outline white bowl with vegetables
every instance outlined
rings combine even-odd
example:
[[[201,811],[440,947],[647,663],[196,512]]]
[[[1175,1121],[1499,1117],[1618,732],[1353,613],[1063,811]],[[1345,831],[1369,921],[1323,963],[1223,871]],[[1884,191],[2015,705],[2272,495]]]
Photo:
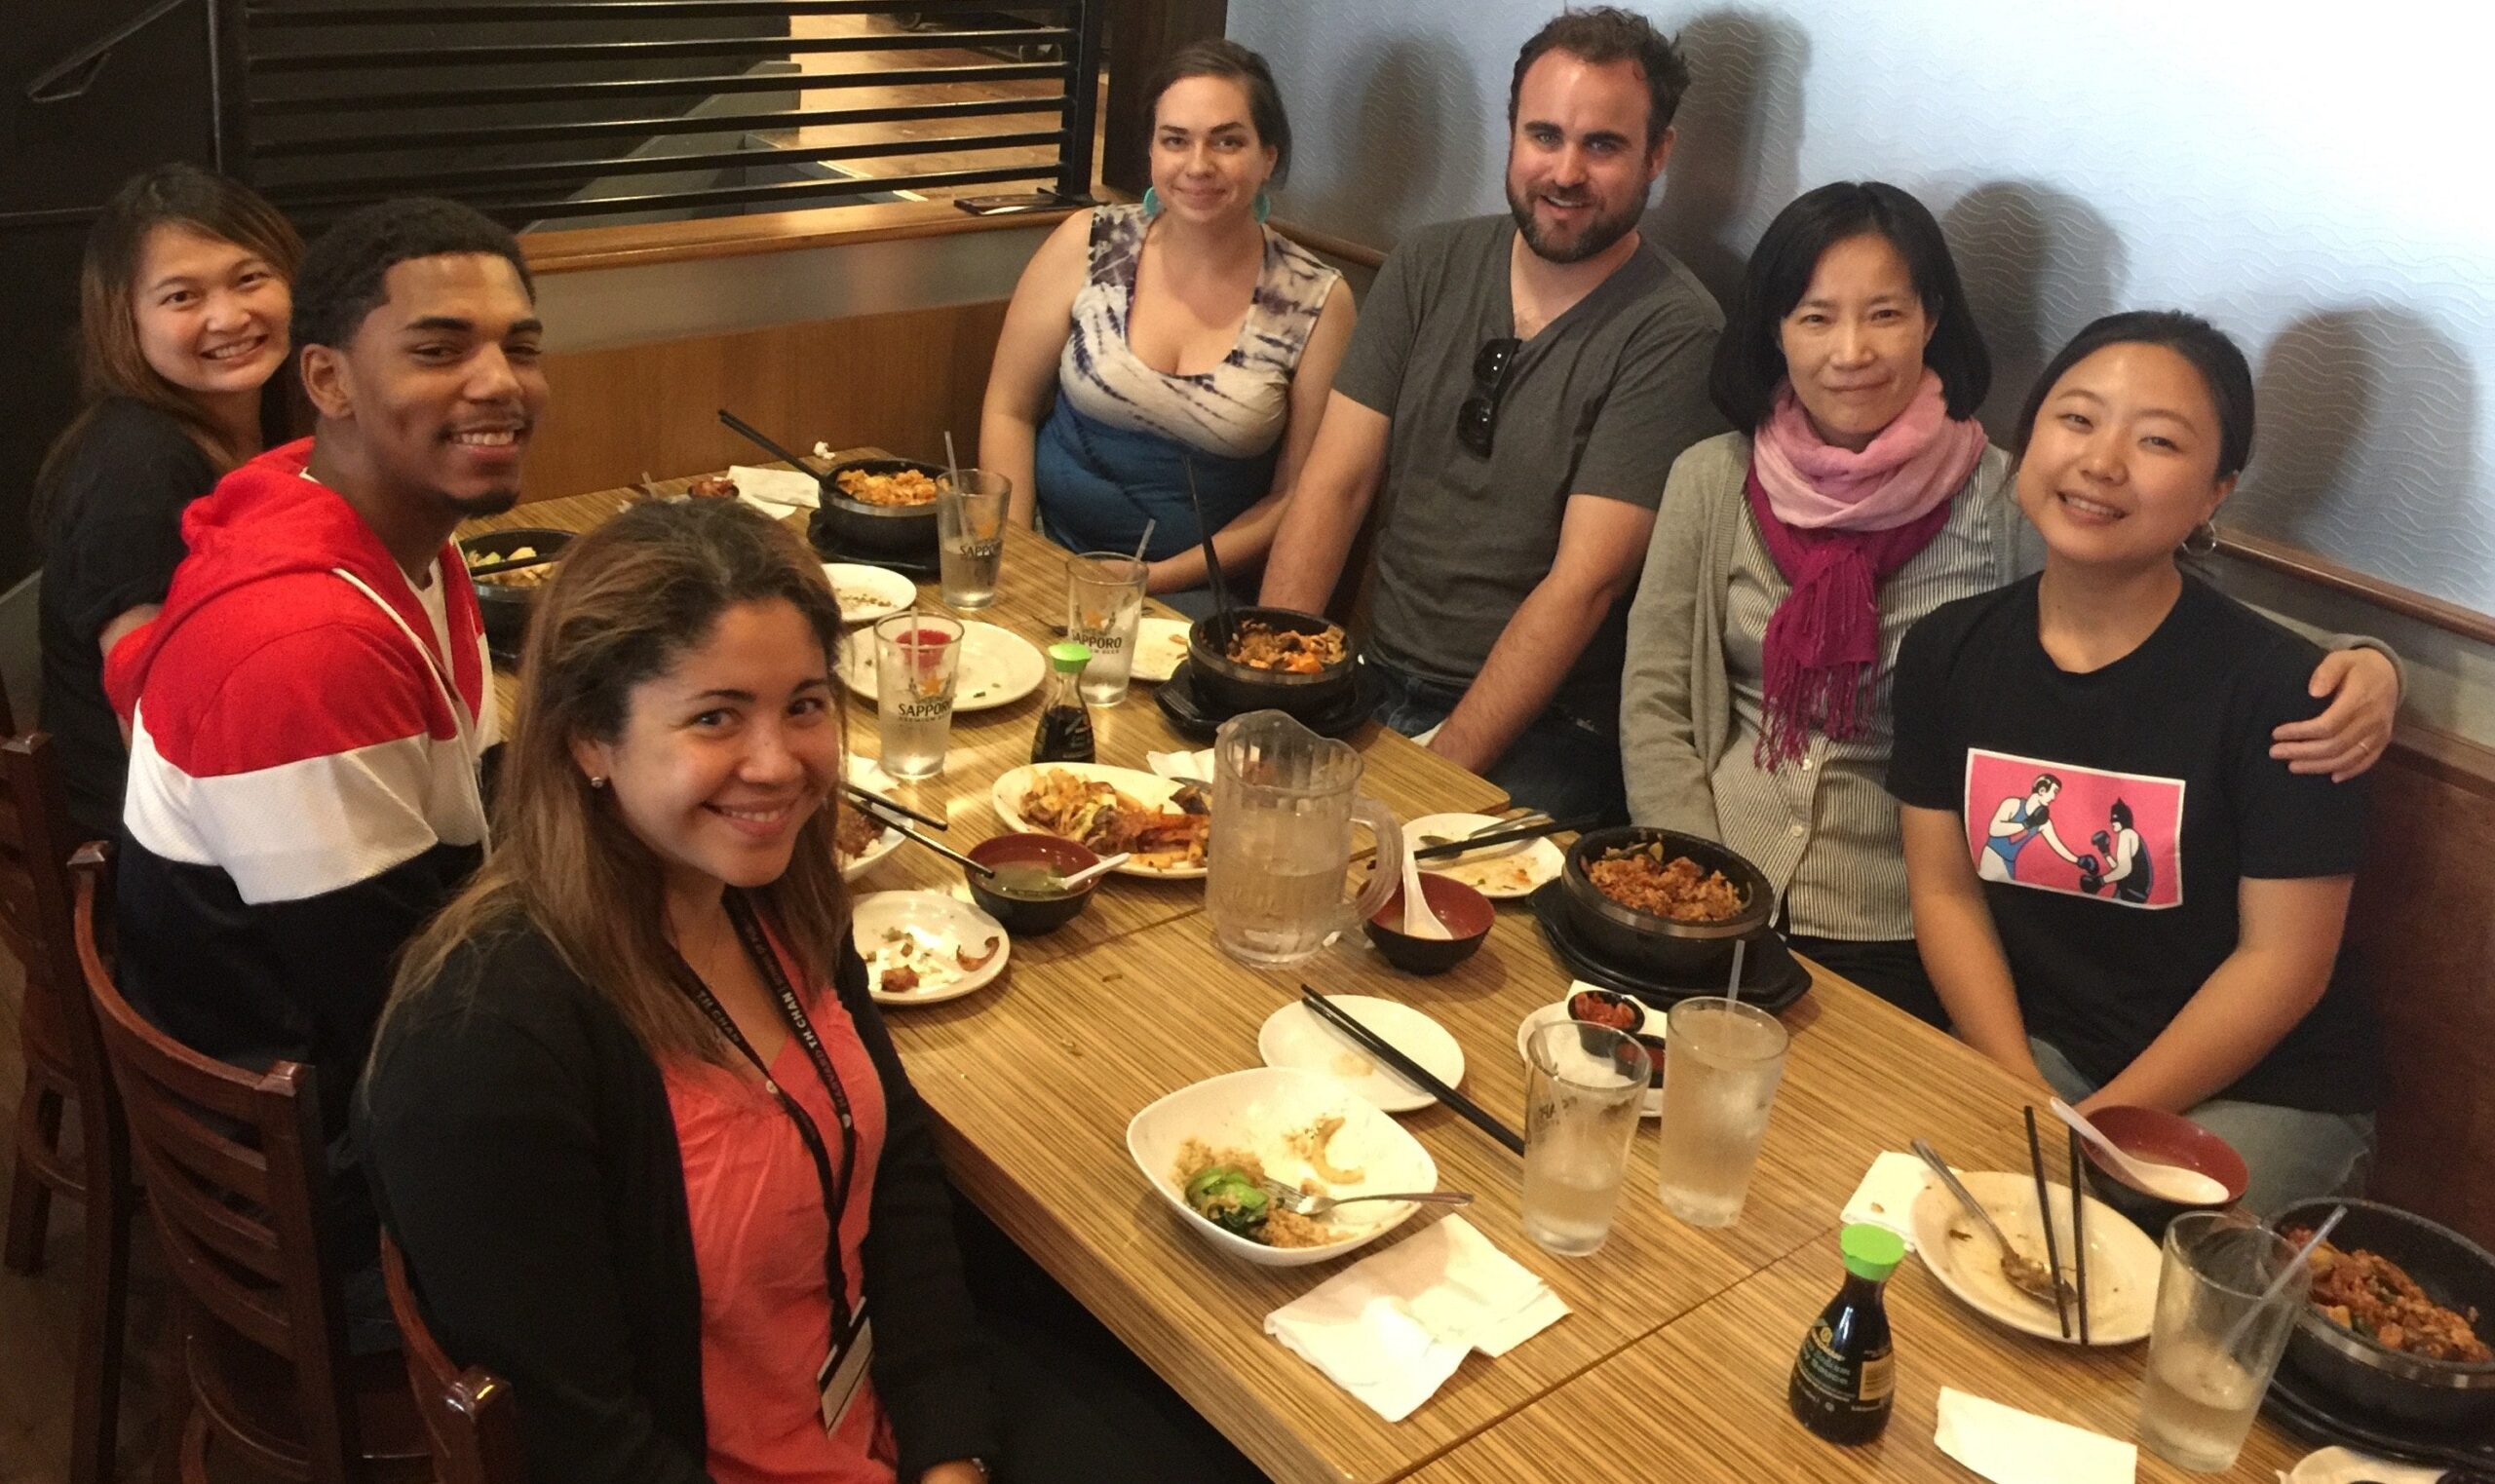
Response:
[[[1128,1148],[1143,1177],[1186,1224],[1227,1254],[1259,1266],[1293,1267],[1324,1262],[1362,1247],[1405,1222],[1417,1207],[1408,1201],[1350,1204],[1314,1221],[1280,1210],[1255,1183],[1259,1175],[1337,1200],[1368,1193],[1425,1192],[1436,1188],[1439,1172],[1428,1151],[1389,1116],[1324,1073],[1289,1067],[1267,1067],[1226,1074],[1175,1090],[1137,1113],[1128,1128]]]

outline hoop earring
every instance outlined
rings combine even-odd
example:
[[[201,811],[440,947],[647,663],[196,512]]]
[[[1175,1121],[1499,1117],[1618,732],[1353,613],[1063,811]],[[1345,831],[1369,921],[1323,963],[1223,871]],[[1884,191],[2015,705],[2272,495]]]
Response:
[[[1272,211],[1272,202],[1269,194],[1261,188],[1254,197],[1253,208],[1254,219],[1260,224],[1266,222]]]
[[[2205,520],[2199,523],[2186,535],[2181,548],[2185,555],[2195,558],[2205,558],[2215,553],[2217,547],[2217,537],[2212,522]]]
[[[1141,201],[1141,213],[1144,219],[1148,221],[1160,214],[1163,206],[1155,188],[1147,187]]]

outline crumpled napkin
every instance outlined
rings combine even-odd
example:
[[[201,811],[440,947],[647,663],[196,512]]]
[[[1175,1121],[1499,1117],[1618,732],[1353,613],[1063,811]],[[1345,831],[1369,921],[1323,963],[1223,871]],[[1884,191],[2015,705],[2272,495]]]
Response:
[[[814,509],[820,504],[820,485],[816,476],[802,472],[731,465],[729,476],[737,486],[742,501],[776,516],[786,514],[791,508]]]
[[[1360,1262],[1267,1316],[1265,1330],[1388,1420],[1399,1423],[1431,1396],[1472,1351],[1499,1356],[1566,1314],[1570,1311],[1541,1278],[1497,1249],[1463,1218],[1450,1216]]]
[[[1146,758],[1148,766],[1155,775],[1165,778],[1189,778],[1209,782],[1214,778],[1215,754],[1211,748],[1191,752],[1148,752]]]
[[[1840,1219],[1847,1224],[1865,1223],[1880,1226],[1900,1236],[1909,1250],[1915,1248],[1911,1225],[1913,1208],[1930,1177],[1922,1161],[1913,1155],[1888,1151],[1879,1155],[1843,1208]]]
[[[2136,1477],[2137,1446],[1944,1387],[1938,1396],[1936,1442],[1944,1453],[1995,1484],[2129,1484]]]

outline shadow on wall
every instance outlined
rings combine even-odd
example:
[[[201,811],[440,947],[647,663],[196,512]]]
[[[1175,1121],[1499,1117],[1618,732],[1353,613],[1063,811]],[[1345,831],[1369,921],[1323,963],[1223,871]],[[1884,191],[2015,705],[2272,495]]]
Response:
[[[1985,183],[1959,198],[1939,218],[1994,366],[1991,390],[1978,415],[1996,445],[2012,446],[2015,419],[2043,364],[2081,327],[2117,308],[2127,270],[2126,247],[2107,219],[2080,199],[2024,181]]]
[[[1804,122],[1802,84],[1809,57],[1809,42],[1801,28],[1777,18],[1735,10],[1699,15],[1677,36],[1693,79],[1674,122],[1678,137],[1665,174],[1660,204],[1647,214],[1644,229],[1657,243],[1686,263],[1721,303],[1732,303],[1749,251],[1770,219],[1797,195]]]
[[[2457,345],[2427,320],[2400,305],[2365,305],[2313,313],[2288,324],[2258,357],[2256,455],[2226,514],[2227,521],[2336,556],[2349,564],[2462,603],[2485,607],[2488,570],[2495,569],[2495,537],[2481,494],[2478,395],[2470,361]]]
[[[1291,192],[1283,213],[1369,246],[1390,247],[1411,229],[1441,218],[1472,213],[1480,195],[1498,198],[1499,169],[1484,161],[1482,120],[1491,113],[1504,120],[1505,98],[1484,99],[1481,76],[1466,52],[1443,40],[1406,34],[1378,41],[1340,75],[1367,81],[1356,91],[1356,110],[1346,119],[1336,98],[1311,99],[1324,123],[1301,136],[1347,140],[1350,147],[1319,189]]]

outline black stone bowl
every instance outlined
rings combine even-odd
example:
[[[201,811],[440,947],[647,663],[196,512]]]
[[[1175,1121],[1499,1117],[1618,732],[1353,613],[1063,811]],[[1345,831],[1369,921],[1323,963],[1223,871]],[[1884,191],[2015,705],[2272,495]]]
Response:
[[[539,590],[552,579],[551,573],[541,581],[523,586],[514,586],[479,578],[474,583],[489,649],[496,655],[517,659],[523,642]],[[540,556],[559,551],[573,539],[573,532],[558,529],[521,527],[463,538],[458,545],[464,558],[472,567],[488,560],[498,561],[521,548],[533,548]]]
[[[1763,874],[1751,862],[1717,842],[1659,828],[1631,824],[1584,833],[1567,848],[1560,881],[1566,916],[1591,950],[1620,969],[1673,979],[1728,971],[1735,942],[1765,930],[1775,895]],[[1592,884],[1586,866],[1613,852],[1649,843],[1660,840],[1667,859],[1686,856],[1706,870],[1721,872],[1743,896],[1744,908],[1730,918],[1710,923],[1684,922],[1633,909],[1613,900]]]
[[[1195,684],[1207,703],[1227,716],[1262,709],[1279,709],[1302,719],[1323,713],[1345,701],[1354,690],[1356,658],[1347,640],[1345,658],[1312,674],[1266,670],[1239,663],[1229,658],[1229,625],[1258,620],[1273,630],[1319,634],[1336,627],[1321,615],[1280,608],[1245,607],[1196,621],[1190,628],[1189,654]]]
[[[2389,1349],[2334,1322],[2310,1303],[2302,1307],[2287,1345],[2286,1363],[2316,1388],[2329,1392],[2365,1418],[2384,1424],[2420,1424],[2477,1432],[2495,1423],[2495,1362],[2473,1364],[2436,1360]],[[2318,1226],[2334,1206],[2345,1204],[2349,1210],[2328,1240],[2342,1251],[2365,1249],[2399,1264],[2435,1302],[2465,1313],[2475,1308],[2481,1341],[2495,1331],[2495,1254],[2443,1226],[2387,1204],[2361,1199],[2318,1199],[2297,1202],[2277,1213],[2270,1225],[2276,1230]]]
[[[819,476],[819,507],[809,520],[809,540],[816,550],[831,560],[848,556],[898,557],[932,563],[938,556],[937,506],[934,500],[903,506],[871,505],[850,499],[839,492],[836,476],[848,471],[890,475],[912,469],[939,480],[947,476],[942,467],[912,460],[894,458],[864,458],[839,461]]]

